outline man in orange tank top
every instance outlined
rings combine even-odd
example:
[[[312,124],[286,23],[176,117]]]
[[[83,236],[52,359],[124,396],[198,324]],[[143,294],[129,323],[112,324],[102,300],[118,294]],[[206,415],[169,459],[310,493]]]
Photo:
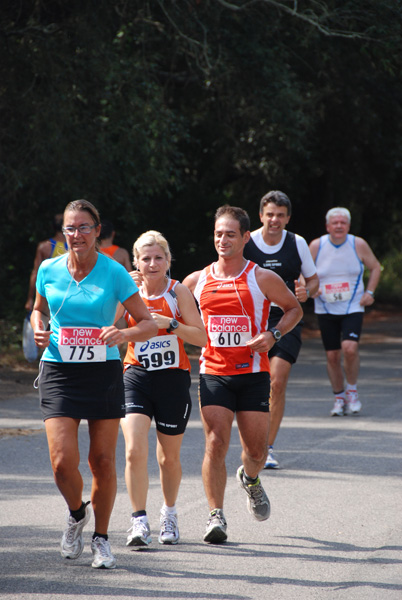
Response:
[[[247,213],[241,208],[225,205],[218,209],[215,216],[214,241],[219,260],[201,271],[193,272],[183,282],[193,293],[198,302],[208,337],[207,345],[203,348],[200,360],[200,383],[199,388],[201,412],[206,442],[202,471],[203,482],[210,510],[204,541],[211,543],[221,543],[227,539],[227,526],[223,511],[223,505],[227,474],[225,460],[229,445],[235,412],[242,446],[242,465],[238,468],[236,477],[240,486],[247,494],[247,509],[257,521],[264,521],[270,516],[270,504],[258,474],[265,464],[269,424],[269,394],[270,384],[268,352],[273,345],[299,322],[302,316],[302,309],[297,299],[278,275],[243,258],[243,248],[250,238],[250,222]],[[284,313],[275,329],[266,331],[270,302],[274,302],[283,308]]]
[[[99,237],[100,241],[100,249],[102,253],[112,258],[125,267],[129,272],[133,270],[129,254],[127,250],[114,244],[115,231],[113,225],[110,221],[104,220],[102,222],[101,233]]]

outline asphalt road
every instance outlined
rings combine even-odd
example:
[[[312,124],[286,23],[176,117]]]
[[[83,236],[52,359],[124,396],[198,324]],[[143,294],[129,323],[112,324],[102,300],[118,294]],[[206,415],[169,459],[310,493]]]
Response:
[[[271,501],[271,518],[263,523],[255,522],[246,510],[246,496],[234,480],[240,454],[238,433],[235,427],[227,460],[228,478],[224,511],[228,522],[228,543],[219,546],[207,545],[202,540],[208,513],[200,473],[204,442],[197,404],[197,371],[193,372],[193,411],[182,449],[183,477],[178,503],[181,542],[176,546],[160,546],[157,540],[160,508],[162,500],[154,451],[149,458],[150,482],[148,509],[153,535],[152,547],[143,551],[133,551],[125,546],[126,531],[129,527],[131,510],[124,482],[124,446],[121,434],[118,445],[118,494],[110,526],[110,541],[119,566],[113,571],[91,569],[90,539],[93,521],[85,529],[85,551],[77,561],[65,561],[59,555],[59,544],[64,524],[65,505],[53,482],[36,391],[0,400],[0,428],[19,429],[20,435],[4,436],[0,441],[0,594],[8,599],[61,600],[110,597],[122,600],[130,598],[161,598],[219,600],[241,600],[273,598],[280,600],[328,599],[333,600],[402,600],[402,328],[400,321],[380,328],[367,326],[361,344],[362,365],[359,389],[364,408],[359,416],[336,418],[329,417],[332,400],[325,369],[324,355],[319,338],[306,339],[298,362],[293,369],[288,390],[287,410],[277,442],[281,470],[261,473],[261,478]],[[86,426],[84,422],[80,429],[85,499],[89,499],[90,479],[86,456],[88,446]],[[152,428],[150,446],[154,448],[155,432]]]

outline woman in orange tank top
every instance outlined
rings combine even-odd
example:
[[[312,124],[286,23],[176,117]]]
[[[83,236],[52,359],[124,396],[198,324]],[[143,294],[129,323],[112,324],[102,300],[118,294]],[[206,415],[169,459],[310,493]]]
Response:
[[[190,362],[184,348],[184,342],[203,347],[207,341],[207,335],[192,294],[185,286],[167,276],[171,262],[171,255],[167,240],[157,231],[148,231],[138,238],[133,247],[134,261],[137,270],[133,275],[143,299],[159,328],[158,335],[143,343],[129,343],[124,361],[124,375],[126,406],[126,417],[121,421],[126,445],[126,483],[133,510],[126,545],[134,547],[147,547],[152,540],[146,509],[148,486],[148,436],[152,420],[155,419],[157,434],[156,454],[160,470],[160,477],[164,503],[160,515],[159,544],[176,544],[179,540],[176,504],[182,473],[180,459],[180,451],[184,433],[191,412],[190,383]],[[136,324],[130,315],[125,318],[129,326]]]

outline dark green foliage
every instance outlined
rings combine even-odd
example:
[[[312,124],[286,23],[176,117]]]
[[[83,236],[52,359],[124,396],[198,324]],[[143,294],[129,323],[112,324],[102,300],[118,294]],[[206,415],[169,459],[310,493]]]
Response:
[[[172,273],[180,278],[213,259],[212,220],[215,209],[225,201],[246,208],[257,228],[259,198],[270,189],[283,189],[291,198],[295,210],[290,226],[309,240],[324,232],[324,213],[335,204],[349,206],[353,217],[353,232],[366,238],[381,259],[397,246],[402,219],[400,207],[402,129],[401,29],[402,3],[394,0],[306,1],[295,15],[292,2],[196,0],[91,0],[3,0],[0,9],[0,160],[1,202],[0,247],[4,259],[0,285],[7,290],[1,304],[2,315],[23,309],[36,243],[50,235],[51,217],[74,198],[85,197],[94,202],[103,216],[114,222],[118,235],[116,242],[130,250],[137,235],[150,228],[160,229],[169,239],[175,259]]]

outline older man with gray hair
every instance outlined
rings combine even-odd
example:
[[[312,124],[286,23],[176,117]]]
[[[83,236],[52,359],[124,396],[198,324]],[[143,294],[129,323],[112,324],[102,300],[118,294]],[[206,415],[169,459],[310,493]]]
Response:
[[[326,216],[326,228],[328,233],[312,241],[310,245],[310,250],[316,264],[320,287],[315,296],[315,309],[327,358],[327,370],[334,394],[334,406],[331,412],[332,417],[359,413],[361,406],[357,390],[357,382],[360,364],[358,343],[360,338],[365,307],[374,304],[374,293],[380,278],[381,266],[367,242],[362,238],[349,234],[351,219],[350,211],[342,206],[330,209]],[[363,275],[365,267],[369,270],[369,278],[365,289],[363,281]],[[344,373],[346,380],[345,388]]]

